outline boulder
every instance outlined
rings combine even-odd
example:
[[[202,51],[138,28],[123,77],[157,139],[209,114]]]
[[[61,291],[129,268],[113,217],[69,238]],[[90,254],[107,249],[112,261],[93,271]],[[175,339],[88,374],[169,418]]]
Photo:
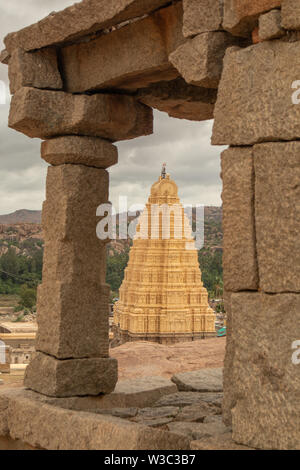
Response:
[[[186,372],[180,373],[173,376],[171,380],[176,384],[179,391],[185,391],[208,392],[221,392],[223,389],[222,379],[223,381],[222,367],[217,369],[204,369],[196,371]]]
[[[56,91],[40,90],[26,87],[18,90],[12,99],[9,117],[9,127],[21,132],[30,137],[37,137],[44,139],[71,134],[75,135],[101,137],[111,141],[126,140],[143,135],[150,135],[153,131],[153,113],[151,109],[140,103],[130,96],[113,94],[77,95]]]

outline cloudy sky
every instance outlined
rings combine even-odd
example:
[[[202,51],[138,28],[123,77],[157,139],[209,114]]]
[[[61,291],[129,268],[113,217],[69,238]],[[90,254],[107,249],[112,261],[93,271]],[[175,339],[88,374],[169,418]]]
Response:
[[[202,122],[194,122],[169,118],[167,114],[155,112],[154,135],[117,144],[119,148],[119,164],[110,169],[110,198],[118,212],[118,197],[127,195],[129,204],[144,204],[149,192],[151,184],[157,179],[163,162],[167,162],[167,170],[179,185],[179,194],[183,203],[192,204],[221,205],[220,157],[221,147],[211,147],[210,142],[212,121]],[[0,215],[19,209],[41,209],[44,193],[47,165],[41,159],[39,155],[40,140],[29,138],[7,128],[9,104],[7,98],[7,105],[0,104]],[[62,9],[73,4],[75,0],[0,0],[0,46],[3,50],[3,39],[8,32],[16,31],[25,26],[37,21],[53,11]],[[7,73],[7,66],[0,64],[0,80],[8,84]]]

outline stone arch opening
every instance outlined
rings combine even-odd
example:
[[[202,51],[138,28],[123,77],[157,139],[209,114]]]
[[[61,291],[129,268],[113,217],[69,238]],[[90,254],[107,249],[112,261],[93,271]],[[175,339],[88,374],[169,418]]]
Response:
[[[214,113],[213,145],[230,145],[222,157],[224,220],[224,282],[227,293],[230,318],[225,370],[225,419],[233,425],[233,437],[237,442],[260,448],[300,448],[299,428],[300,410],[296,399],[299,387],[299,369],[291,360],[291,346],[299,337],[299,239],[298,235],[299,205],[299,108],[293,97],[294,85],[299,78],[300,64],[298,49],[300,23],[299,10],[294,0],[266,0],[259,2],[204,0],[182,1],[154,0],[115,2],[86,1],[46,18],[38,24],[7,36],[1,61],[9,64],[12,99],[9,126],[29,136],[43,138],[42,157],[51,164],[47,179],[47,195],[43,210],[46,245],[44,279],[39,291],[39,318],[38,351],[27,371],[25,384],[38,392],[57,397],[111,393],[117,380],[117,365],[108,355],[107,303],[108,291],[105,281],[105,247],[95,237],[95,207],[108,200],[108,177],[106,169],[118,160],[114,142],[134,138],[152,133],[152,108],[167,110],[172,116],[182,117],[184,113],[196,113],[197,117]],[[59,379],[63,376],[73,378],[67,384]],[[83,379],[87,374],[94,380],[86,384]],[[49,311],[55,312],[49,325]],[[94,303],[100,307],[95,317]],[[102,260],[101,266],[95,264],[95,259]],[[88,333],[82,338],[83,327]],[[47,372],[48,382],[42,379]]]

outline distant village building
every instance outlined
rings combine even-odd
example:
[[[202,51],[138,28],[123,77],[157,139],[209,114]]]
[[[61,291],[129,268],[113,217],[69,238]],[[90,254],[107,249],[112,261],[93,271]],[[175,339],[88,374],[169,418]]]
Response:
[[[114,306],[114,323],[113,328],[116,340],[122,343],[127,341],[146,340],[166,344],[170,344],[182,341],[191,341],[215,335],[215,315],[208,303],[208,294],[202,283],[197,251],[192,237],[190,224],[178,197],[178,187],[166,172],[164,166],[162,173],[158,181],[153,184],[146,208],[140,217],[123,282],[120,289],[119,301]]]

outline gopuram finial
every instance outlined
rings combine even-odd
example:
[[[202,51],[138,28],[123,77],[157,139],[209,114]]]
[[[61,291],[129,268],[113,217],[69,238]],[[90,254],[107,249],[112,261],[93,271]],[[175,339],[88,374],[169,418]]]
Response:
[[[162,168],[161,174],[161,178],[164,179],[166,178],[166,163],[163,163]]]

